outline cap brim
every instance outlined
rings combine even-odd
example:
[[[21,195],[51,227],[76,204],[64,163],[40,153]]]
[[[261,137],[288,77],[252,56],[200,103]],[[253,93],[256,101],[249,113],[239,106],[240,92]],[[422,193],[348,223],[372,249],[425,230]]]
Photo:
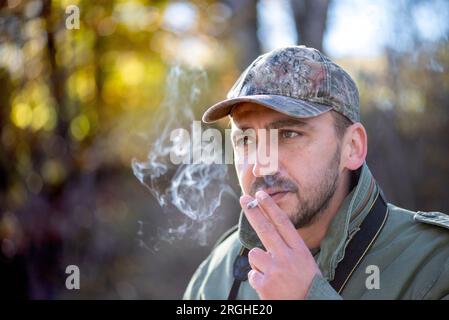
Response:
[[[222,101],[208,108],[203,115],[202,120],[206,123],[213,123],[228,115],[236,104],[244,102],[250,102],[258,104],[293,117],[303,118],[314,117],[329,111],[334,108],[331,106],[287,97],[278,95],[252,95],[250,96],[243,96]]]

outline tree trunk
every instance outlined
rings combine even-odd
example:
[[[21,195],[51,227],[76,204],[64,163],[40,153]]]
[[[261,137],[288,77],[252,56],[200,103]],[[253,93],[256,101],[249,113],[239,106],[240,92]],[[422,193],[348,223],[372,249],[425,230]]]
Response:
[[[322,51],[323,39],[326,27],[328,7],[329,7],[329,0],[291,0],[291,4],[295,21],[299,44],[301,44],[318,49],[318,50]]]
[[[258,25],[257,12],[257,0],[223,0],[222,2],[229,6],[232,11],[232,16],[228,32],[232,39],[235,43],[238,50],[237,62],[240,70],[244,70],[256,57],[260,55],[261,49],[257,34]]]

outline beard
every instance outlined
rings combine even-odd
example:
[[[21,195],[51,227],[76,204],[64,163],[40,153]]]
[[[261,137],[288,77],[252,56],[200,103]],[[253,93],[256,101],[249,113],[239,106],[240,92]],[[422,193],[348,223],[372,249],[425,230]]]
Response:
[[[278,188],[292,192],[298,198],[298,205],[289,215],[291,221],[296,229],[302,228],[310,225],[315,222],[318,217],[327,209],[337,189],[339,178],[340,152],[340,144],[338,144],[337,149],[333,156],[321,175],[322,179],[306,193],[300,192],[297,184],[290,180],[276,175],[266,176],[257,178],[251,188],[250,194],[254,195],[257,190],[263,189],[271,187]]]
[[[311,225],[328,207],[336,191],[338,185],[339,177],[340,151],[340,145],[338,145],[337,149],[328,165],[321,176],[323,177],[316,186],[310,190],[308,198],[299,192],[295,193],[298,199],[298,205],[291,218],[291,220],[296,229],[302,228]]]

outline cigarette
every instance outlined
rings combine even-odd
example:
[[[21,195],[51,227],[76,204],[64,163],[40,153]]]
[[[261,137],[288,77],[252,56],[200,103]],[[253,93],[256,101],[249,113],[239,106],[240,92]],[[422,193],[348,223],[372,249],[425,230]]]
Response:
[[[251,201],[247,204],[247,208],[250,209],[252,209],[256,207],[257,205],[258,207],[258,203],[257,199],[255,199]]]

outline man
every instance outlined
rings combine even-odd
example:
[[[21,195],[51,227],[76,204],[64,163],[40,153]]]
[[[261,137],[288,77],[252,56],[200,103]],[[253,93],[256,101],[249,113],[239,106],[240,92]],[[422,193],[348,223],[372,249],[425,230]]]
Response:
[[[360,122],[358,91],[354,82],[346,72],[316,50],[302,46],[292,46],[275,50],[259,57],[245,70],[229,93],[228,99],[209,108],[203,116],[203,121],[212,122],[227,116],[231,116],[232,136],[235,155],[248,155],[250,145],[260,147],[263,129],[277,129],[278,137],[277,151],[278,163],[276,170],[268,171],[257,158],[253,164],[248,161],[236,161],[236,170],[243,195],[240,199],[242,212],[238,226],[225,236],[196,271],[184,295],[185,299],[423,299],[449,299],[449,216],[438,212],[412,212],[385,202],[381,189],[370,172],[365,161],[367,153],[367,133]],[[244,133],[248,128],[258,132],[254,138]],[[257,206],[247,206],[255,197],[258,202]]]

